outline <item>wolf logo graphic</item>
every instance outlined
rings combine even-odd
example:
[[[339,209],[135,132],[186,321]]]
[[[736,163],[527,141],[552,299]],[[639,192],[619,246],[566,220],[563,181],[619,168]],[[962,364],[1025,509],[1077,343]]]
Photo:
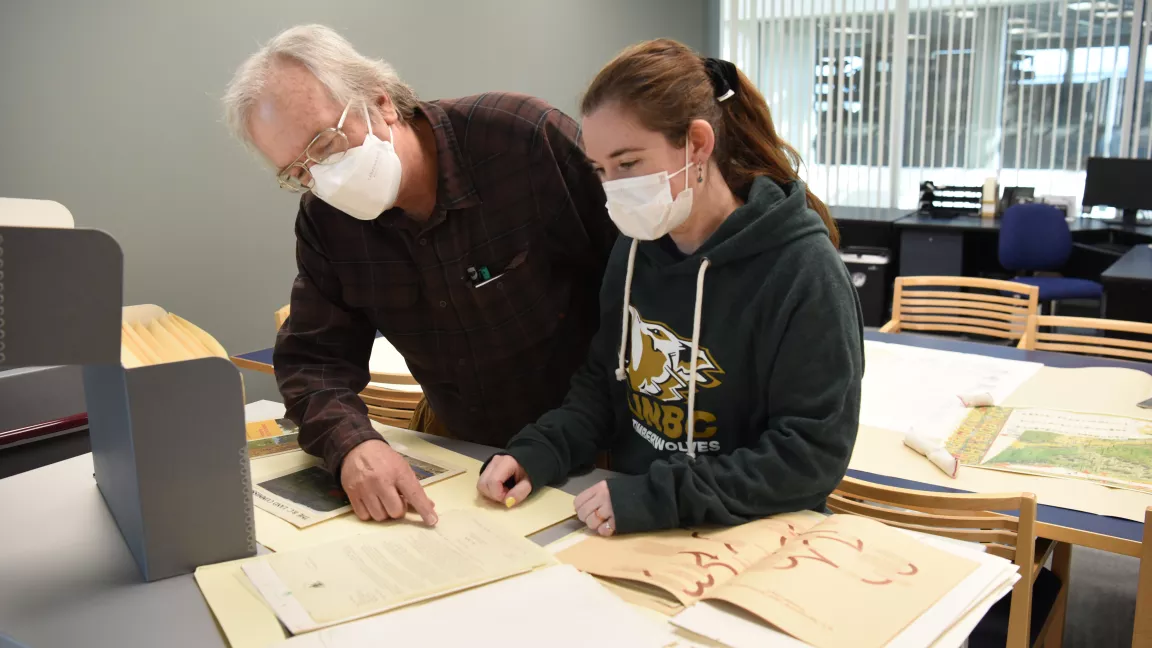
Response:
[[[691,340],[680,337],[668,326],[658,322],[650,322],[643,319],[634,307],[630,307],[631,324],[630,331],[630,361],[626,367],[631,387],[634,391],[665,402],[686,400],[691,360]],[[697,388],[711,388],[720,385],[719,376],[725,373],[716,363],[708,350],[701,346],[697,363]]]

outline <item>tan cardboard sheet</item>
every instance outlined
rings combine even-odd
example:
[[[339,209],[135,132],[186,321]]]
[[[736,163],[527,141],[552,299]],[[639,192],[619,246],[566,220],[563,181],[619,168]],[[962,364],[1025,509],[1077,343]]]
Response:
[[[1109,488],[1084,481],[1012,473],[961,466],[956,479],[951,479],[922,456],[903,444],[903,434],[877,428],[861,427],[849,467],[858,470],[975,492],[1031,492],[1037,496],[1039,503],[1143,522],[1145,509],[1152,504],[1152,496],[1133,491]]]
[[[1072,369],[1044,367],[1016,390],[1005,402],[996,404],[1007,407],[1052,409],[1093,414],[1103,414],[1148,420],[1152,420],[1152,410],[1140,408],[1136,405],[1152,396],[1152,375],[1132,369],[1097,367]]]
[[[288,635],[272,611],[265,603],[242,570],[242,565],[253,558],[200,567],[195,570],[195,579],[217,622],[231,648],[266,648],[286,639]]]
[[[861,426],[849,468],[976,492],[1031,492],[1037,495],[1039,503],[1143,522],[1146,507],[1152,506],[1152,495],[1110,488],[1078,480],[1010,473],[961,465],[956,479],[949,478],[922,456],[904,445],[903,433]],[[1113,415],[1152,420],[1152,410],[1142,409],[1135,405],[1152,396],[1152,376],[1136,370],[1100,367],[1072,369],[1043,367],[1000,405],[1011,407],[1030,407]]]
[[[381,426],[377,429],[392,443],[398,443],[421,455],[466,469],[465,473],[428,486],[426,492],[435,503],[438,511],[476,509],[492,512],[504,528],[517,535],[528,536],[574,516],[573,496],[556,489],[544,487],[535,492],[527,501],[510,509],[481,497],[477,491],[476,484],[482,462],[436,446],[407,431]],[[257,541],[275,551],[287,551],[333,541],[379,529],[381,522],[362,522],[352,513],[302,529],[257,507],[254,512]],[[305,462],[309,459],[301,452],[291,452],[257,459],[252,462],[252,480],[293,467],[293,462]],[[419,523],[419,516],[409,511],[408,518]]]

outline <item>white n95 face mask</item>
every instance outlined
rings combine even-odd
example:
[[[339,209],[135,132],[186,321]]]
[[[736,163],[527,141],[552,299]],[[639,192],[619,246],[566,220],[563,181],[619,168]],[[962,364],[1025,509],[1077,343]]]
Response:
[[[685,154],[685,167],[671,174],[665,171],[643,176],[609,181],[603,183],[610,218],[624,235],[637,240],[655,240],[664,236],[684,223],[692,211],[693,192],[686,180],[684,189],[674,200],[671,194],[670,179],[694,165],[690,160],[686,143]]]
[[[332,164],[315,164],[309,169],[314,181],[312,192],[331,206],[357,219],[372,220],[394,206],[401,182],[402,168],[392,141],[382,141],[373,134],[370,116],[365,106],[365,115],[368,131],[363,144],[349,149],[340,160]],[[341,128],[344,121],[343,115],[337,128]],[[389,126],[390,140],[393,133]]]

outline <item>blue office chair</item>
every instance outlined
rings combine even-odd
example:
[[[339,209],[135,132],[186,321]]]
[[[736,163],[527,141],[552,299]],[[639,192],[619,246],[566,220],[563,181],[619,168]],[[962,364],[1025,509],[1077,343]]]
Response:
[[[1071,234],[1063,211],[1055,206],[1038,203],[1012,205],[1003,215],[999,237],[999,261],[1003,267],[1021,274],[1013,280],[1039,288],[1039,302],[1051,304],[1050,315],[1055,313],[1056,302],[1067,299],[1082,299],[1095,300],[1103,304],[1103,288],[1100,283],[1086,279],[1025,275],[1040,271],[1055,271],[1064,267],[1070,256],[1073,246]]]

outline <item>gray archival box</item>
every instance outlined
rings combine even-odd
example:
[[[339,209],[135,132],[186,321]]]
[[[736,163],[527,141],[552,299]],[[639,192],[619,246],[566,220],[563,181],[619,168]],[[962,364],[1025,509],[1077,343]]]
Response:
[[[42,365],[82,365],[96,483],[146,581],[192,572],[197,566],[255,555],[256,550],[252,518],[252,498],[246,447],[242,389],[238,370],[224,358],[210,358],[128,369],[120,365],[120,331],[124,256],[114,238],[96,230],[0,227],[0,369]]]

